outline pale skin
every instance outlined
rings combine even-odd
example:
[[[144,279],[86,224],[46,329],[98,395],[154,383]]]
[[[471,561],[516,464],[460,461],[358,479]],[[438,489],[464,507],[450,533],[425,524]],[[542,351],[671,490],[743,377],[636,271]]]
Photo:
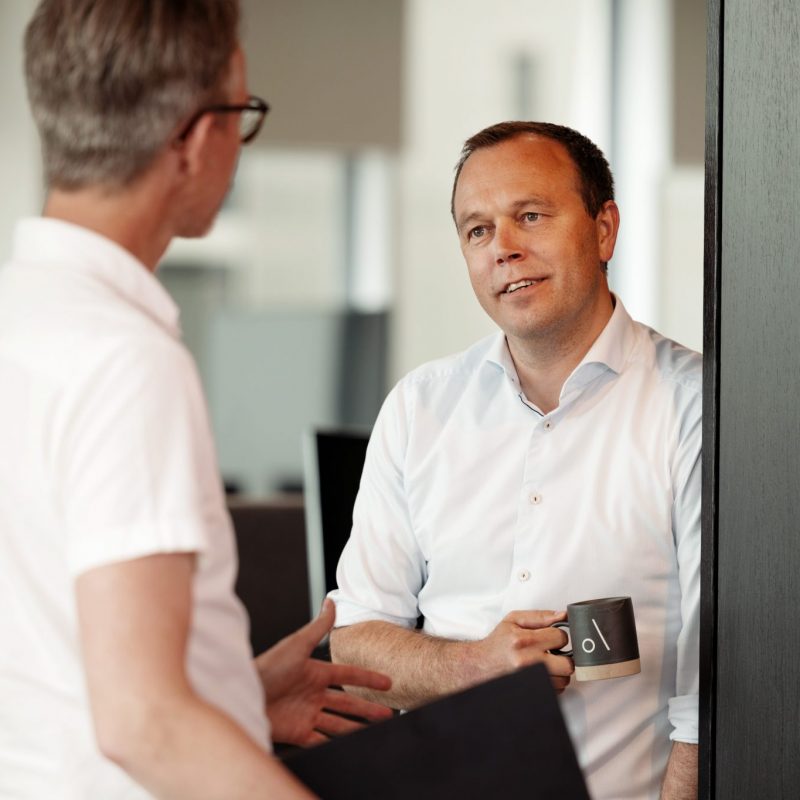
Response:
[[[604,202],[595,215],[589,213],[580,192],[580,175],[562,144],[528,133],[474,152],[463,166],[454,197],[456,229],[475,295],[486,312],[504,332],[525,397],[544,414],[558,407],[561,387],[604,328],[613,313],[613,300],[603,267],[612,257],[619,227],[619,210],[612,200]],[[571,660],[546,652],[563,644],[561,636],[553,641],[548,627],[556,617],[554,612],[519,610],[506,617],[487,638],[476,642],[449,642],[383,622],[367,622],[334,630],[330,638],[333,658],[388,672],[393,677],[392,704],[414,705],[537,660],[546,663],[556,690],[566,689],[572,669]],[[696,745],[675,743],[669,762],[661,800],[679,800],[696,797]]]
[[[97,567],[78,576],[75,585],[79,630],[95,732],[100,750],[158,798],[277,798],[291,800],[314,797],[279,762],[258,746],[233,720],[198,696],[187,679],[185,663],[192,608],[192,584],[196,557],[190,553],[168,553]],[[50,190],[43,215],[68,221],[101,234],[123,246],[153,271],[173,236],[200,236],[210,227],[229,186],[240,146],[237,121],[230,115],[204,115],[184,140],[168,142],[146,173],[131,186],[113,191],[98,186],[72,191]],[[309,746],[361,726],[330,711],[381,721],[392,715],[390,709],[348,693],[330,690],[329,685],[357,685],[379,693],[392,685],[387,677],[362,668],[312,660],[308,656],[334,624],[335,610],[328,601],[317,619],[257,658],[255,665],[264,687],[274,740]],[[229,79],[230,103],[242,103],[247,97],[243,55],[238,49],[231,59]]]

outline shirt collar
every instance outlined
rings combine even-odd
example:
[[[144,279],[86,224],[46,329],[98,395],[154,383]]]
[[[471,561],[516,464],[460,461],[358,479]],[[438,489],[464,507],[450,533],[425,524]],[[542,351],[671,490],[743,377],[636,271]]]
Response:
[[[22,263],[35,263],[69,267],[98,282],[140,309],[163,327],[176,338],[180,338],[179,309],[154,274],[128,251],[115,242],[93,231],[64,221],[50,218],[27,218],[17,223],[14,236],[13,260]]]
[[[635,342],[635,333],[633,321],[618,296],[614,295],[615,306],[609,321],[583,358],[564,383],[561,394],[562,399],[567,391],[579,388],[590,382],[598,374],[608,369],[619,375],[633,350]],[[505,337],[501,330],[492,340],[486,354],[485,360],[500,368],[514,386],[519,387],[519,379]]]
[[[615,307],[609,320],[578,366],[572,373],[574,376],[583,365],[598,364],[606,366],[618,374],[622,371],[635,343],[635,332],[632,320],[619,298],[613,295]]]

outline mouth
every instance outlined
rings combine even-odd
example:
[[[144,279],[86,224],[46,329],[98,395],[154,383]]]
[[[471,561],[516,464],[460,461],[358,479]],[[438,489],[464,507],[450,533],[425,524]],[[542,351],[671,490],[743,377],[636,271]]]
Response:
[[[528,288],[532,286],[536,286],[542,283],[547,278],[538,278],[536,279],[524,279],[508,284],[501,292],[501,294],[512,294]]]

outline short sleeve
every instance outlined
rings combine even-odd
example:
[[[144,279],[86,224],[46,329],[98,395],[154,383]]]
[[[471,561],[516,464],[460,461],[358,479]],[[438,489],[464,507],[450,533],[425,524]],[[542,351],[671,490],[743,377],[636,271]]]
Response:
[[[201,552],[208,546],[206,519],[218,498],[208,496],[208,485],[214,486],[215,459],[206,410],[196,371],[187,350],[173,339],[153,337],[114,345],[82,375],[75,378],[59,406],[53,426],[51,467],[61,513],[68,529],[67,559],[70,573],[77,574],[95,566],[161,552]]]

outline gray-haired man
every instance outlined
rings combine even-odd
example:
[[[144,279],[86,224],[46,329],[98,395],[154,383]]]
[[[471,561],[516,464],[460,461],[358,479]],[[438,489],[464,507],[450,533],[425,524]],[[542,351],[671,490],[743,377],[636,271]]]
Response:
[[[307,656],[334,622],[330,602],[316,620],[252,662],[245,615],[232,590],[237,561],[202,393],[190,356],[180,342],[176,308],[152,274],[173,236],[200,236],[208,230],[228,190],[241,144],[256,134],[267,106],[247,93],[244,58],[237,39],[238,3],[233,0],[43,0],[26,33],[26,72],[31,106],[41,134],[48,190],[43,217],[20,222],[11,261],[0,271],[0,529],[0,607],[0,796],[19,798],[206,798],[307,797],[311,795],[270,754],[270,731],[277,740],[306,744],[354,727],[325,708],[381,719],[389,710],[326,688],[332,683],[387,688],[389,679],[365,670],[313,661]]]

